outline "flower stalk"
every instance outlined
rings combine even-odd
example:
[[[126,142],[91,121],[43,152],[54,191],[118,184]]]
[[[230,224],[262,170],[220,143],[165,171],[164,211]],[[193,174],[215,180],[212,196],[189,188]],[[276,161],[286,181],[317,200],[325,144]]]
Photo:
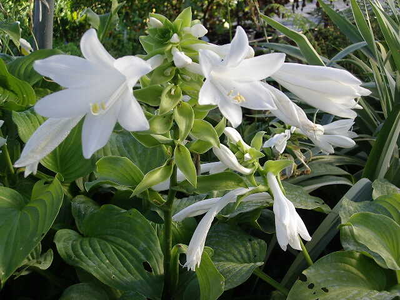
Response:
[[[171,176],[168,197],[164,207],[164,284],[163,295],[162,299],[171,299],[172,295],[171,268],[171,260],[172,238],[172,205],[177,191],[173,189],[177,184],[177,167],[175,164],[173,167],[173,171]]]
[[[308,251],[303,242],[301,239],[299,239],[300,241],[301,248],[305,259],[308,265],[311,266],[313,265],[313,262],[308,252]]]

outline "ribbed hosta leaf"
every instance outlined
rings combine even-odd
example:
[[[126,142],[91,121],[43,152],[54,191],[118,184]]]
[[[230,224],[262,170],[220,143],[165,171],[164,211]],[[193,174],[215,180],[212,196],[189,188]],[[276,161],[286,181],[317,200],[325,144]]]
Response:
[[[290,300],[309,300],[313,299],[326,300],[342,300],[346,299],[350,300],[357,299],[380,300],[392,300],[396,295],[400,295],[399,291],[395,291],[389,292],[384,290],[387,284],[385,271],[375,264],[373,260],[357,252],[350,251],[346,252],[334,252],[320,259],[312,266],[303,272],[292,288],[287,299]]]
[[[219,272],[225,277],[225,290],[233,288],[243,283],[250,277],[254,270],[256,268],[262,265],[266,252],[267,245],[264,241],[253,237],[245,233],[238,228],[232,227],[226,224],[221,223],[213,227],[208,236],[206,244],[214,250],[214,254],[212,259]]]
[[[39,181],[34,187],[35,191],[32,196],[31,200],[26,199],[16,191],[5,187],[0,187],[0,280],[2,285],[23,262],[25,259],[40,242],[52,225],[58,213],[62,203],[63,196],[62,187],[56,179],[52,184],[45,186],[43,182]]]
[[[139,167],[144,174],[153,169],[160,166],[165,162],[166,158],[166,154],[162,147],[146,148],[135,139],[129,132],[123,131],[113,132],[107,145],[97,152],[98,157],[107,156],[117,156],[126,157],[130,159],[135,165]]]
[[[163,285],[162,277],[163,271],[163,255],[155,231],[148,221],[136,210],[124,210],[112,205],[104,205],[100,209],[89,214],[83,221],[82,231],[83,236],[72,230],[64,229],[57,232],[55,239],[58,251],[63,259],[71,265],[82,268],[93,275],[107,285],[123,291],[137,291],[151,299],[160,299]]]

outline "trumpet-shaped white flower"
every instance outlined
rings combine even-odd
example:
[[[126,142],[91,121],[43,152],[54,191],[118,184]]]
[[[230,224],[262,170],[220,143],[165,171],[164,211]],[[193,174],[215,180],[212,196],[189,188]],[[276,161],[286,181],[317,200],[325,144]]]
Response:
[[[284,63],[278,71],[274,73],[271,77],[287,89],[298,96],[301,100],[317,108],[337,116],[348,118],[354,118],[358,115],[351,109],[361,109],[362,107],[356,103],[355,98],[369,95],[371,92],[367,89],[361,87],[362,82],[347,71],[329,67],[317,66],[313,66],[291,63]]]
[[[209,50],[199,50],[199,57],[200,65],[203,75],[206,79],[199,93],[199,105],[218,105],[221,112],[231,123],[236,128],[242,121],[242,107],[258,110],[272,110],[276,109],[270,91],[264,87],[260,80],[270,76],[283,65],[285,54],[268,54],[246,59],[248,52],[248,39],[246,34],[241,27],[237,27],[236,34],[230,45],[228,54],[223,60],[215,53]]]
[[[190,206],[173,216],[173,221],[180,221],[185,218],[198,215],[207,212],[198,225],[190,241],[186,254],[187,260],[184,266],[193,271],[201,264],[201,258],[204,248],[206,239],[212,223],[216,215],[227,205],[232,202],[235,202],[237,197],[251,191],[251,188],[238,188],[228,193],[221,198],[216,198],[200,201]]]
[[[35,106],[35,111],[41,115],[50,118],[32,135],[15,166],[27,166],[36,163],[61,143],[81,118],[85,117],[82,132],[82,138],[83,154],[85,158],[90,158],[94,152],[103,147],[107,142],[117,121],[125,129],[129,131],[141,131],[149,129],[149,124],[139,104],[133,95],[132,88],[141,77],[151,71],[151,65],[140,58],[132,56],[126,56],[115,60],[104,48],[99,41],[95,29],[90,29],[83,36],[81,40],[81,50],[84,58],[66,55],[57,55],[35,62],[34,67],[39,73],[52,79],[66,89],[44,97]],[[55,137],[51,141],[49,137]]]
[[[202,164],[200,166],[200,174],[207,173],[208,171],[211,175],[212,174],[223,172],[223,171],[229,167],[225,166],[222,162],[210,162],[212,163],[208,163]],[[155,190],[156,191],[164,191],[169,189],[170,181],[170,179],[167,179],[167,180],[156,185],[151,188]],[[185,180],[186,178],[184,174],[178,168],[177,173],[177,182],[181,182]]]
[[[173,56],[173,60],[176,67],[179,68],[183,68],[187,66],[192,63],[192,59],[185,54],[185,53],[180,51],[175,47],[173,47],[171,51]]]
[[[291,130],[284,130],[286,131],[282,133],[276,134],[265,142],[263,146],[265,148],[266,148],[270,147],[276,149],[281,155],[285,149],[287,145],[287,142],[290,138],[291,134]]]
[[[300,239],[299,234],[305,241],[310,241],[311,238],[304,223],[298,214],[292,202],[285,197],[274,174],[268,171],[267,175],[268,183],[272,192],[274,200],[273,210],[275,215],[276,236],[279,244],[284,251],[286,251],[288,243],[293,249],[301,250]]]
[[[274,101],[278,109],[270,112],[287,124],[296,127],[299,132],[305,135],[317,146],[323,151],[327,153],[334,153],[333,145],[334,146],[345,148],[352,148],[356,143],[351,139],[357,136],[354,132],[348,131],[354,123],[353,119],[340,120],[323,126],[316,124],[309,120],[305,112],[287,97],[284,93],[273,87],[266,84],[264,86],[270,90],[274,97]]]

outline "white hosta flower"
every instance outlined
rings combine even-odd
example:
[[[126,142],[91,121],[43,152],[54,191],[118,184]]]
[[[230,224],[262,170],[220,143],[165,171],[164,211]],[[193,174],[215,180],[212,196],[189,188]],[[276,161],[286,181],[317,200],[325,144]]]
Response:
[[[222,172],[228,168],[229,167],[225,166],[222,162],[212,162],[210,163],[201,164],[200,167],[200,174],[206,173],[208,172],[211,174],[219,173]],[[167,180],[156,185],[151,188],[155,190],[156,191],[164,191],[169,189],[170,181],[168,178]],[[177,172],[177,182],[181,182],[185,180],[186,178],[184,174],[178,169]]]
[[[163,27],[163,23],[159,20],[157,18],[151,17],[150,16],[148,23],[149,27],[154,28],[161,28]]]
[[[298,214],[292,202],[285,197],[274,174],[268,171],[267,177],[269,185],[273,195],[274,201],[273,209],[275,216],[276,235],[279,244],[284,251],[286,251],[288,243],[293,249],[301,250],[300,239],[299,234],[305,241],[310,241],[311,238],[304,223]]]
[[[340,120],[323,126],[316,124],[309,120],[305,112],[287,97],[284,93],[273,87],[266,84],[264,86],[270,90],[274,97],[274,101],[278,109],[270,112],[287,124],[297,127],[297,131],[305,135],[317,146],[323,151],[327,153],[334,153],[333,145],[334,146],[345,148],[352,148],[356,143],[351,139],[358,135],[349,130],[354,123],[353,119]]]
[[[248,39],[246,34],[241,27],[237,27],[236,34],[230,45],[228,54],[223,60],[215,53],[209,50],[200,50],[199,55],[200,65],[203,75],[206,79],[199,93],[199,105],[218,105],[221,112],[231,123],[236,128],[242,121],[242,112],[241,107],[258,110],[272,110],[276,109],[270,91],[264,87],[260,80],[270,76],[282,66],[285,56],[284,54],[268,54],[246,59],[248,51]]]
[[[214,153],[221,162],[230,169],[238,172],[245,175],[249,175],[253,173],[253,169],[247,168],[241,165],[235,155],[229,148],[222,144],[221,143],[220,148],[216,147],[213,147],[212,149]]]
[[[171,51],[173,56],[173,60],[176,67],[179,68],[183,68],[187,66],[192,63],[192,59],[183,52],[179,51],[176,47],[173,47]]]
[[[354,122],[352,119],[346,119],[333,122],[327,125],[322,126],[317,124],[314,124],[310,126],[304,126],[299,129],[300,132],[308,136],[309,139],[324,152],[330,154],[334,153],[334,146],[344,148],[351,148],[355,146],[355,142],[351,139],[358,135],[353,132],[349,130],[353,126]]]
[[[19,43],[20,41],[21,51],[23,55],[27,55],[31,53],[33,50],[33,49],[30,43],[26,40],[22,38],[20,38]]]
[[[228,54],[230,50],[231,46],[231,44],[220,45],[216,45],[211,43],[196,43],[198,44],[193,44],[189,46],[191,48],[197,51],[202,50],[209,50],[215,53],[222,58],[225,58]],[[247,48],[247,53],[245,57],[246,58],[250,58],[254,57],[255,53],[253,48],[252,47],[248,45]]]
[[[263,147],[265,148],[269,148],[270,147],[276,149],[281,155],[285,149],[287,145],[287,142],[290,138],[291,134],[291,130],[285,130],[285,132],[278,134],[276,134],[264,143]]]
[[[228,193],[221,198],[215,198],[201,201],[190,206],[173,216],[173,221],[180,221],[187,217],[198,215],[207,211],[207,212],[198,225],[190,241],[186,254],[187,260],[184,266],[193,271],[200,265],[206,239],[215,216],[227,205],[232,202],[235,202],[237,197],[251,191],[251,188],[239,188]]]
[[[174,33],[170,40],[171,43],[179,43],[180,41],[180,40],[179,36],[175,33]]]
[[[104,48],[99,41],[95,29],[90,29],[83,36],[81,40],[81,50],[84,58],[67,55],[57,55],[35,62],[34,67],[37,72],[52,79],[66,89],[47,96],[38,101],[35,107],[36,113],[49,118],[31,137],[16,164],[18,166],[26,166],[37,162],[49,153],[65,139],[71,129],[84,117],[82,137],[83,154],[85,158],[90,158],[94,152],[103,147],[107,142],[117,121],[125,129],[129,131],[141,131],[149,129],[149,124],[139,104],[133,95],[132,88],[141,77],[151,71],[151,65],[140,58],[132,56],[126,56],[115,60]],[[55,137],[52,141],[48,140],[50,136]]]
[[[161,65],[165,59],[165,56],[160,54],[159,54],[157,55],[156,55],[147,60],[146,62],[150,64],[151,68],[154,69]]]
[[[355,98],[370,95],[370,91],[361,87],[362,82],[355,77],[348,71],[333,68],[329,67],[304,65],[292,63],[284,63],[278,71],[274,73],[271,77],[287,89],[298,96],[301,100],[317,108],[337,116],[348,118],[354,118],[358,115],[351,109],[361,109],[362,107],[356,103]]]

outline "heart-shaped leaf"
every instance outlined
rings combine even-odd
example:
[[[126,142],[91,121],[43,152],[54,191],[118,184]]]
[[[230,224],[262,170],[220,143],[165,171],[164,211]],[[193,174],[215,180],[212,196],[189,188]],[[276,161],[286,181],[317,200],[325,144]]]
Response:
[[[314,299],[327,300],[350,299],[387,300],[392,300],[396,295],[400,295],[398,291],[389,292],[385,290],[387,282],[385,271],[375,264],[373,260],[359,253],[352,251],[345,252],[341,251],[332,253],[320,259],[300,275],[299,278],[293,286],[288,296],[287,300],[307,300]]]
[[[155,231],[148,221],[136,210],[124,210],[112,205],[104,205],[100,209],[89,214],[83,221],[82,230],[83,236],[73,230],[65,229],[58,231],[55,237],[58,252],[67,263],[85,270],[107,285],[123,291],[137,291],[150,299],[160,299],[163,285],[163,256],[158,238]]]
[[[245,233],[238,228],[231,227],[227,224],[222,223],[213,227],[208,236],[206,244],[214,250],[214,255],[212,256],[212,260],[220,273],[222,274],[225,279],[225,290],[231,289],[245,282],[251,275],[256,268],[264,264],[264,258],[266,253],[267,247],[266,243],[262,240],[253,237]]]
[[[25,259],[40,242],[52,225],[58,213],[62,203],[63,196],[62,187],[56,179],[52,184],[45,186],[43,182],[39,181],[35,186],[40,192],[34,194],[31,200],[26,199],[16,191],[5,187],[0,187],[0,273],[1,287],[6,281],[18,267],[20,267]]]

